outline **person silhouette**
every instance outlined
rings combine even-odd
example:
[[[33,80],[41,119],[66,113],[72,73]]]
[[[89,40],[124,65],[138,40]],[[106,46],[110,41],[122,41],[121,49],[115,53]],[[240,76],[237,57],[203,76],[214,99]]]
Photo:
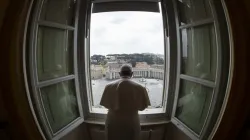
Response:
[[[133,76],[132,67],[126,64],[121,67],[119,74],[121,79],[108,84],[105,88],[101,99],[100,104],[108,109],[107,118],[105,124],[105,140],[140,140],[140,131],[141,131],[139,118],[138,111],[142,111],[150,105],[150,103],[147,91],[143,86],[131,80],[132,74]]]

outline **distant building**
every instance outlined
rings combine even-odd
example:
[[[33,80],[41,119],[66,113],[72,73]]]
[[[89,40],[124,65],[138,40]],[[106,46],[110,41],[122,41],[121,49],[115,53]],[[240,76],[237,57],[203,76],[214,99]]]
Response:
[[[149,66],[146,62],[137,62],[136,65],[137,66],[133,68],[133,77],[136,78],[148,78],[163,79],[164,77],[164,65],[153,65],[153,68]],[[107,65],[108,67],[106,73],[106,78],[112,80],[112,79],[116,79],[120,78],[119,74],[120,68],[123,64],[121,63],[115,62],[108,62]],[[128,65],[132,66],[131,64],[125,63],[124,64],[128,64]]]
[[[111,70],[116,69],[120,69],[121,66],[125,64],[127,64],[131,66],[133,66],[129,63],[124,62],[126,61],[118,61],[120,62],[115,61],[113,62],[107,62],[106,67],[107,65],[107,69]]]
[[[105,75],[105,72],[102,66],[100,65],[91,65],[91,69],[90,67],[91,71],[91,79],[100,79],[104,76],[102,75]]]
[[[116,61],[117,57],[116,59],[116,56],[112,55],[107,55],[106,58],[110,61]]]
[[[146,63],[148,62],[136,62],[135,68],[149,68],[150,66]]]
[[[123,64],[127,63],[126,62],[126,61],[122,59],[118,59],[117,62]]]
[[[163,70],[164,69],[164,65],[153,64],[153,65],[150,66],[150,67],[155,69],[159,69]]]
[[[120,68],[120,64],[118,62],[114,61],[115,62],[107,62],[107,64],[106,65],[109,70],[114,69]]]
[[[132,68],[132,64],[128,63],[119,63],[115,61],[116,62],[109,62],[106,64],[107,68],[106,73],[105,75],[107,79],[116,79],[120,77],[119,75],[120,67],[125,64],[130,65]]]
[[[97,60],[91,59],[91,63],[97,63]]]

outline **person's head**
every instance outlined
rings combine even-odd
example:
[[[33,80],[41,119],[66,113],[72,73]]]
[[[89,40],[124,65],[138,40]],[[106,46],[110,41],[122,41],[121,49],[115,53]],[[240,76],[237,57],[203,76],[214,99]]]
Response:
[[[123,65],[122,65],[119,73],[120,75],[120,77],[127,77],[131,78],[133,74],[132,69],[133,68],[129,65],[125,64]]]

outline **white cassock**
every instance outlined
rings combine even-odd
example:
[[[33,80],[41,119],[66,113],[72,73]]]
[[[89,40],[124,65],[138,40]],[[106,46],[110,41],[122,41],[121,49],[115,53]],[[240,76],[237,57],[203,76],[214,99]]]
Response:
[[[139,110],[141,111],[148,107],[150,104],[148,94],[145,88],[141,85],[137,83],[126,78],[121,79],[107,85],[102,96],[100,104],[109,109],[105,125],[106,140],[139,140],[140,132],[140,124],[138,112]]]

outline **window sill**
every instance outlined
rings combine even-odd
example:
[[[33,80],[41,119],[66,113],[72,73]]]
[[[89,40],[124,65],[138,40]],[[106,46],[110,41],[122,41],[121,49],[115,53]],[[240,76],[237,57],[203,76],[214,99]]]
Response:
[[[142,111],[138,111],[140,112],[138,113],[142,115],[143,114],[159,114],[164,112],[164,109],[162,108],[148,108]],[[92,108],[91,114],[92,113],[103,114],[107,114],[108,113],[108,109],[104,108]]]
[[[143,126],[155,125],[166,124],[170,122],[171,121],[166,119],[162,119],[158,118],[160,119],[150,119],[146,121],[145,120],[140,122],[140,125]],[[95,119],[91,118],[84,121],[84,122],[88,124],[104,125],[105,125],[105,119]]]

